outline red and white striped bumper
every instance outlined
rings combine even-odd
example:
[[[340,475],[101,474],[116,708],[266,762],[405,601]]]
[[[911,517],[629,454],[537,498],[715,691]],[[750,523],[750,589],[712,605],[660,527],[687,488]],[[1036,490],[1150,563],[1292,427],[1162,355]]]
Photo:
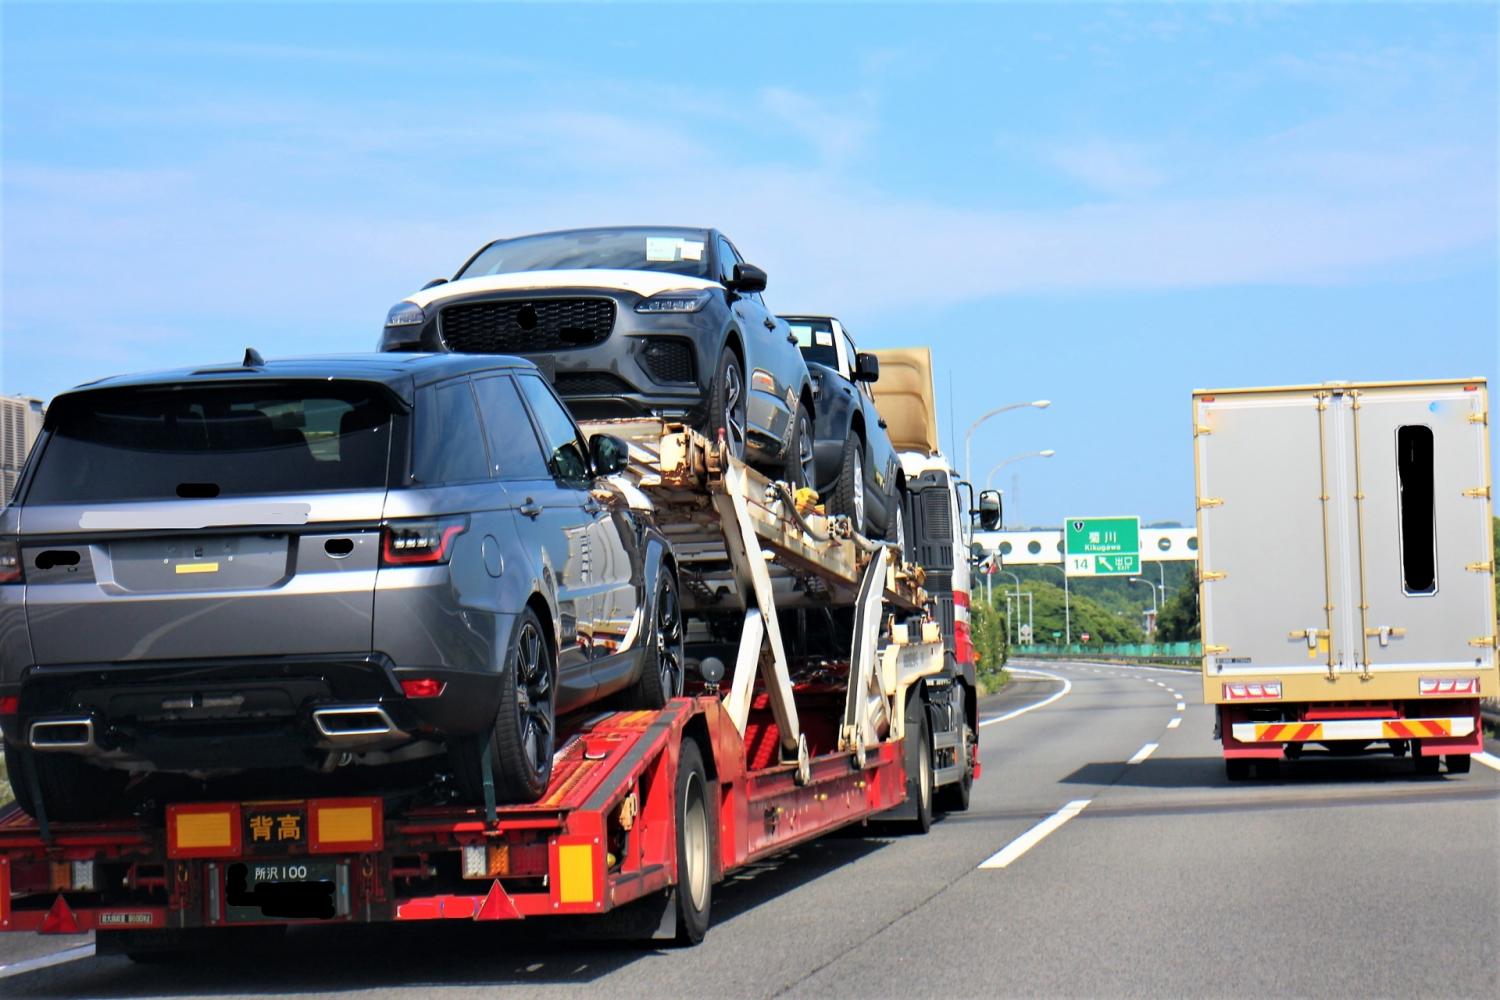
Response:
[[[1320,742],[1350,740],[1397,740],[1463,737],[1472,735],[1475,731],[1474,717],[1455,717],[1385,720],[1339,720],[1312,722],[1259,723],[1255,722],[1236,723],[1231,726],[1232,738],[1242,743]]]

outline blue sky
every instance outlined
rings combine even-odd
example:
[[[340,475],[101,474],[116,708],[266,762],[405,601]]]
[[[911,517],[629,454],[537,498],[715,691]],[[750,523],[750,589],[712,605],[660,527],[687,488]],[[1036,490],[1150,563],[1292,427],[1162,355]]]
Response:
[[[581,224],[647,222],[719,225],[769,274],[772,307],[838,313],[865,346],[931,345],[947,431],[1004,402],[1047,397],[1054,406],[996,417],[974,439],[975,476],[1015,453],[1053,447],[1056,458],[1023,461],[1011,507],[1023,522],[1052,525],[1073,514],[1137,512],[1149,520],[1192,518],[1189,394],[1192,387],[1497,373],[1497,92],[1497,15],[1493,5],[1020,5],[530,6],[6,4],[3,8],[1,391],[44,396],[102,374],[237,357],[247,343],[270,355],[371,349],[387,307],[494,236]]]

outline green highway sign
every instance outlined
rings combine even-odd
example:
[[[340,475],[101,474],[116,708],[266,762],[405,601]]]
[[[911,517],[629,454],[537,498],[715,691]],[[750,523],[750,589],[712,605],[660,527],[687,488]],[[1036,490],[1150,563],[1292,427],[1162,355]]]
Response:
[[[1139,575],[1141,568],[1139,545],[1139,517],[1094,517],[1090,518],[1069,518],[1064,524],[1064,555],[1066,574],[1071,576]]]

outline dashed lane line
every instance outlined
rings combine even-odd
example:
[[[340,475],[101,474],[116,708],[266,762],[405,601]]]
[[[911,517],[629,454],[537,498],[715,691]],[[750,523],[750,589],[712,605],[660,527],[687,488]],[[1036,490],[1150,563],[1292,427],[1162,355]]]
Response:
[[[95,944],[88,944],[47,955],[31,958],[0,966],[0,980],[91,957],[95,954]]]
[[[1181,716],[1175,716],[1170,719],[1167,725],[1167,729],[1174,729],[1179,727],[1182,720]]]
[[[1479,752],[1471,755],[1471,759],[1500,772],[1500,758],[1487,752]]]
[[[1014,840],[978,866],[980,870],[1003,869],[1017,860],[1043,839],[1086,808],[1092,800],[1073,800]]]
[[[1140,763],[1145,760],[1159,747],[1159,743],[1155,742],[1148,742],[1141,747],[1126,763],[1131,765]]]

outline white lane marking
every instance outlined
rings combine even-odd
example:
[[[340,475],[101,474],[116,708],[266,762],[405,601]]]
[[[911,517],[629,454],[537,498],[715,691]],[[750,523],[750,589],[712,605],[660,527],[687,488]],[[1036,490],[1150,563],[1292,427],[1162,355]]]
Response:
[[[1023,707],[1000,716],[980,721],[978,726],[982,727],[1008,720],[1029,712],[1043,707],[1063,697],[1071,691],[1072,685],[1068,679],[1047,672],[1018,669],[1012,669],[1008,672],[1016,675],[1040,677],[1062,682],[1063,686],[1060,690],[1042,701]]]
[[[1167,684],[1159,680],[1155,680],[1150,683],[1154,683],[1158,686],[1163,688],[1167,688]]]
[[[19,975],[90,957],[95,954],[95,944],[88,944],[47,955],[28,959],[0,966],[0,979]]]
[[[1181,701],[1176,702],[1175,710],[1178,712],[1185,712],[1185,704]]]
[[[1159,743],[1153,742],[1148,742],[1127,761],[1127,764],[1136,764],[1145,760],[1159,747]]]
[[[1473,760],[1493,769],[1500,771],[1500,759],[1493,755],[1487,752],[1479,752],[1470,755]]]
[[[1061,809],[1036,825],[1000,850],[978,866],[980,870],[1005,868],[1023,855],[1043,839],[1079,813],[1089,804],[1091,800],[1072,800]]]
[[[1167,725],[1168,729],[1178,728],[1182,720],[1180,716],[1174,716],[1169,721]]]

